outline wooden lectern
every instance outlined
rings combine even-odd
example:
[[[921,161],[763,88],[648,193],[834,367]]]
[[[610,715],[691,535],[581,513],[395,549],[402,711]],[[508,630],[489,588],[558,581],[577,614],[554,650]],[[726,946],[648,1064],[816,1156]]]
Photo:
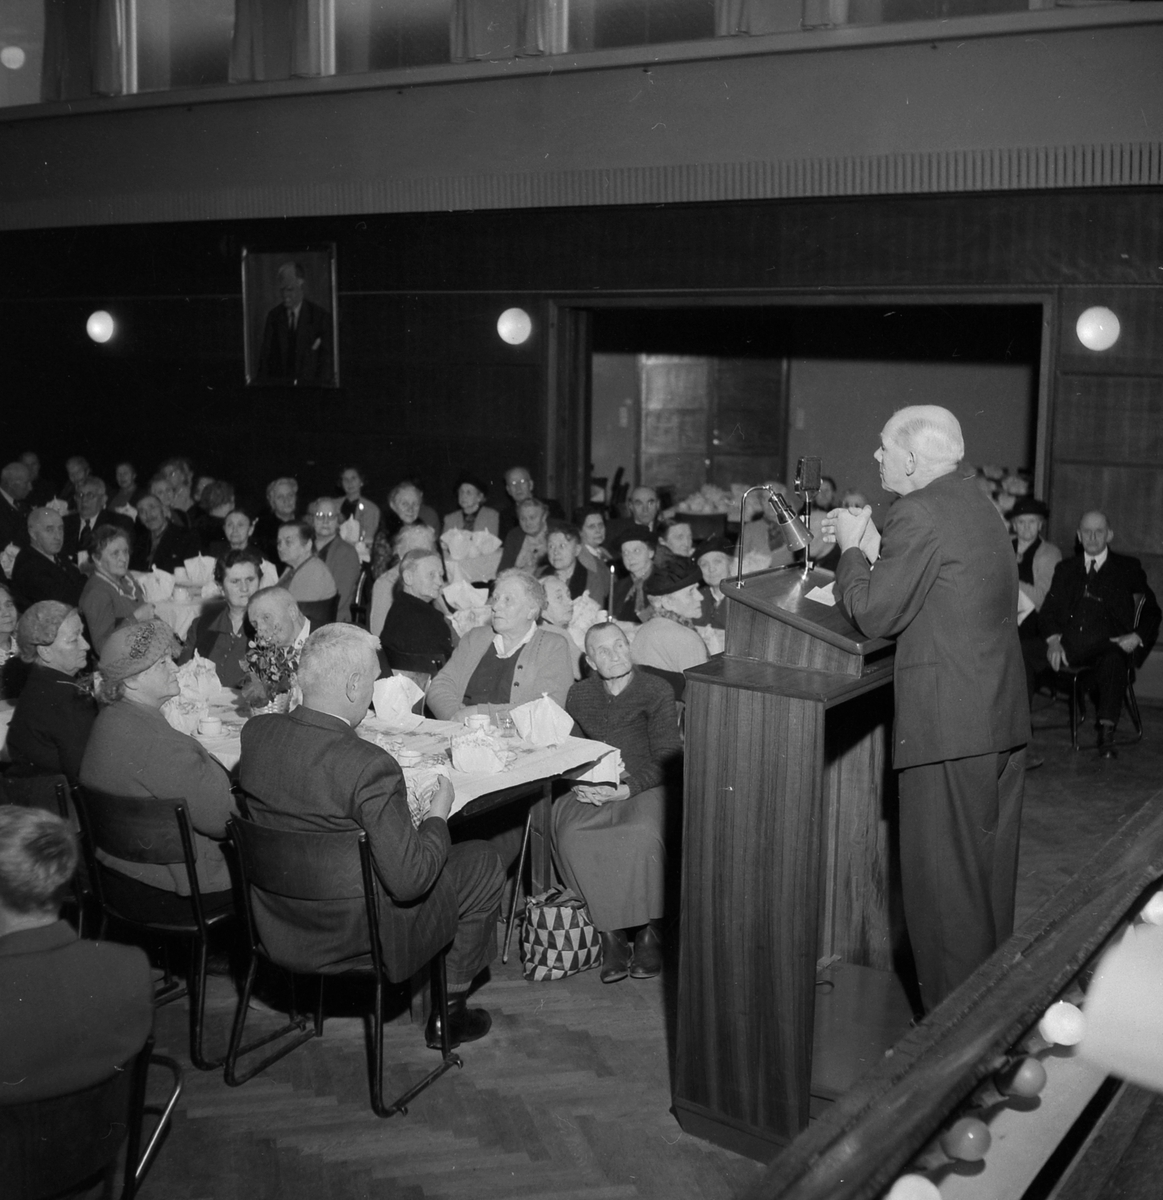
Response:
[[[788,568],[720,584],[729,604],[724,654],[686,672],[686,742],[681,934],[674,1110],[684,1130],[765,1162],[808,1125],[817,963],[834,957],[867,967],[891,969],[887,824],[882,809],[894,650],[891,641],[864,638],[835,607],[809,598],[809,592],[832,584],[831,572]]]

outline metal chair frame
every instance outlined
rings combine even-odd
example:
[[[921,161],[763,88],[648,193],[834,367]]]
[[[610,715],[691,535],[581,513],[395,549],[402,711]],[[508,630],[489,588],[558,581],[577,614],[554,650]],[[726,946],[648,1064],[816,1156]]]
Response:
[[[101,1175],[110,1194],[123,1141],[127,1150],[121,1200],[132,1200],[150,1167],[183,1086],[183,1071],[171,1057],[153,1054],[154,1039],[151,1034],[136,1057],[104,1081],[60,1096],[0,1106],[0,1169],[6,1200],[42,1200]],[[151,1065],[163,1066],[173,1074],[173,1084],[144,1152],[140,1151],[148,1070]],[[87,1143],[82,1140],[85,1131],[93,1135]],[[118,1126],[123,1126],[125,1132],[119,1137]],[[86,1131],[85,1122],[93,1127]]]
[[[196,1068],[207,1071],[223,1066],[225,1058],[207,1059],[203,1053],[206,973],[209,931],[234,915],[231,911],[206,916],[196,872],[196,851],[184,800],[126,797],[78,787],[75,802],[82,829],[82,842],[91,881],[102,915],[97,937],[104,937],[110,918],[131,926],[161,934],[192,938],[189,979],[184,985],[172,976],[166,950],[163,985],[155,992],[155,1003],[159,1006],[190,996],[190,1058]],[[191,922],[178,924],[146,921],[121,913],[105,896],[102,872],[111,870],[96,858],[98,848],[115,857],[145,864],[165,865],[184,864],[190,884]]]
[[[372,1021],[371,1105],[378,1117],[407,1113],[407,1104],[453,1066],[463,1067],[463,1060],[450,1049],[445,954],[443,950],[431,961],[432,973],[441,1020],[441,1061],[432,1071],[388,1105],[383,1101],[383,1000],[386,975],[382,957],[375,876],[366,831],[328,832],[274,830],[240,818],[232,818],[228,826],[240,873],[249,955],[247,968],[234,1019],[224,1074],[228,1086],[240,1086],[304,1043],[323,1035],[323,982],[328,975],[372,975],[375,987]],[[307,971],[300,965],[281,962],[264,948],[254,917],[252,889],[301,900],[363,899],[369,936],[369,953],[356,962],[331,965]],[[292,1005],[288,1024],[245,1045],[243,1041],[250,998],[260,958],[267,961],[290,976]],[[263,860],[263,841],[270,845],[277,841],[286,846],[298,844],[302,874],[289,879],[287,871]],[[317,1000],[311,1029],[306,1015],[299,1013],[294,996],[295,977],[310,974],[318,979]],[[327,870],[337,854],[357,852],[360,866],[359,886],[343,887],[341,873]],[[290,1034],[297,1034],[248,1070],[239,1073],[238,1059]],[[327,855],[316,852],[327,844]]]

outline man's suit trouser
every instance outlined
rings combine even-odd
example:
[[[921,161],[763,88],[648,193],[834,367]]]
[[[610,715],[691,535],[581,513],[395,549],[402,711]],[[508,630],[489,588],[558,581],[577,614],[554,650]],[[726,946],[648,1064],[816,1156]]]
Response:
[[[975,970],[1012,932],[1021,811],[1024,790],[1025,746],[1014,750],[908,767],[899,772],[901,865],[905,914],[925,1010],[930,1010]]]
[[[498,855],[485,841],[469,841],[451,846],[445,869],[450,872],[457,891],[459,920],[456,933],[446,961],[447,976],[450,991],[466,990],[473,978],[496,958],[496,926],[505,877]]]

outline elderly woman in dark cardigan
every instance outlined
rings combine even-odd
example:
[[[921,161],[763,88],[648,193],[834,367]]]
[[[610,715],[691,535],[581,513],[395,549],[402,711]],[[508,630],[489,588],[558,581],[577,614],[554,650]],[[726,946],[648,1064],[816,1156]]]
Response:
[[[239,688],[247,675],[244,659],[249,641],[255,634],[247,619],[247,607],[250,600],[261,587],[261,556],[256,550],[230,550],[218,560],[215,566],[215,580],[223,590],[225,602],[206,608],[189,629],[184,647],[178,660],[179,664],[190,661],[196,653],[214,663],[220,682],[226,687]]]
[[[397,673],[406,673],[424,688],[430,677],[440,671],[453,652],[451,628],[446,618],[435,606],[444,582],[443,563],[437,550],[408,550],[402,558],[395,596],[379,636],[383,655],[388,667]]]
[[[564,882],[583,897],[603,943],[602,982],[611,984],[628,976],[648,979],[662,971],[662,948],[658,925],[664,908],[668,800],[677,793],[682,751],[672,687],[655,676],[634,668],[625,634],[612,622],[593,626],[586,634],[587,661],[595,674],[571,687],[565,708],[586,737],[613,745],[621,752],[625,771],[617,785],[578,785],[555,803],[553,813],[554,862]]]

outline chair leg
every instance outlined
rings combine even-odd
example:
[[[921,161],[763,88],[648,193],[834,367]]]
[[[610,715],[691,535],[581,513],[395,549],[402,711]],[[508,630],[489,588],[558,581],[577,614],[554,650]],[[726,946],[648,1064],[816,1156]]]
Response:
[[[323,1019],[323,977],[319,977],[314,1028],[307,1029],[307,1019],[294,1010],[290,1015],[291,1019],[286,1025],[248,1044],[243,1045],[243,1035],[258,962],[252,953],[248,966],[233,1023],[229,1047],[225,1061],[224,1080],[228,1086],[235,1087],[242,1085],[305,1042],[322,1035]],[[299,1032],[299,1036],[287,1042],[276,1051],[242,1074],[237,1071],[237,1063],[239,1058],[295,1031]]]
[[[523,884],[524,872],[528,851],[533,815],[533,810],[531,806],[526,818],[516,874],[512,901],[506,927],[506,933],[502,955],[502,963],[507,964],[516,917],[518,896]]]
[[[373,1058],[372,1107],[377,1116],[387,1118],[398,1112],[406,1116],[407,1105],[437,1079],[454,1066],[463,1068],[463,1060],[451,1050],[449,1028],[445,955],[441,953],[433,965],[433,985],[440,1014],[442,1034],[441,1062],[421,1080],[407,1090],[389,1105],[385,1107],[382,1100],[383,1042],[382,979],[377,978],[375,1009],[373,1013]]]
[[[1070,690],[1070,723],[1072,748],[1076,753],[1079,749],[1078,732],[1082,717],[1081,710],[1082,697],[1080,690],[1080,675],[1071,675]]]
[[[223,1066],[225,1059],[207,1060],[203,1054],[203,1045],[208,947],[205,937],[195,937],[191,958],[190,978],[187,987],[190,1009],[191,1033],[191,1061],[198,1070],[208,1071]]]
[[[1143,735],[1143,726],[1132,679],[1128,678],[1125,696],[1125,703],[1131,718],[1132,725],[1137,733],[1131,741],[1131,745],[1141,740]]]

